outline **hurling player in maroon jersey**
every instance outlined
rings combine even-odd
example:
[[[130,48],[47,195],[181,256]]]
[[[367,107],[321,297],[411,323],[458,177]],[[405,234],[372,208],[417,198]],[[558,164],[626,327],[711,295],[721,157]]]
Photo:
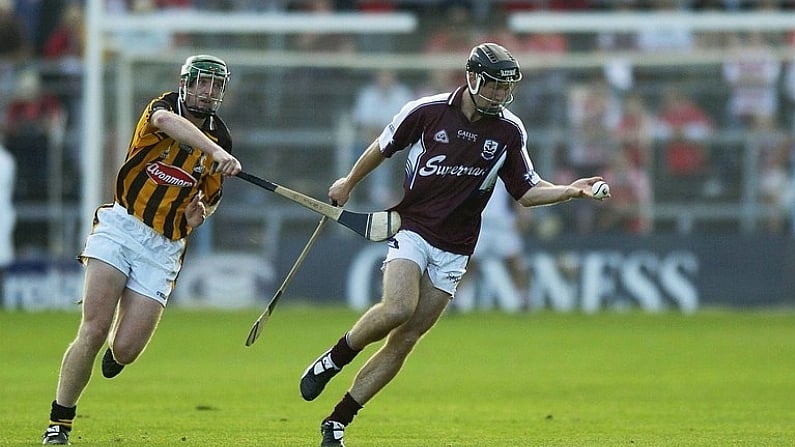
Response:
[[[124,366],[136,360],[150,340],[157,326],[182,265],[186,237],[214,211],[220,201],[223,177],[236,175],[241,169],[239,161],[231,155],[231,139],[226,124],[215,114],[222,101],[230,74],[226,63],[213,55],[190,56],[181,69],[178,92],[165,92],[151,101],[142,114],[135,130],[124,162],[117,173],[113,203],[98,207],[94,217],[94,226],[79,257],[85,266],[85,276],[81,323],[76,337],[68,347],[62,360],[55,399],[52,403],[49,424],[42,438],[42,444],[68,444],[78,401],[90,379],[95,358],[107,340],[108,346],[102,360],[102,373],[107,378],[116,377]]]
[[[402,228],[390,242],[383,268],[383,296],[381,302],[371,307],[331,348],[310,364],[301,379],[300,390],[304,399],[313,400],[321,393],[328,381],[368,345],[386,338],[386,342],[361,368],[348,391],[321,424],[322,446],[342,446],[345,429],[359,410],[396,376],[416,343],[437,321],[452,298],[476,244],[483,210],[498,176],[512,197],[525,207],[549,205],[580,198],[593,198],[590,185],[602,179],[598,176],[579,179],[567,185],[553,184],[541,178],[534,168],[526,149],[527,134],[523,122],[505,107],[513,100],[513,92],[522,76],[517,60],[504,48],[491,42],[473,47],[466,64],[466,84],[452,92],[421,98],[406,104],[379,136],[363,153],[346,176],[332,183],[328,197],[341,205],[347,202],[354,187],[387,158],[399,151],[407,151],[402,200],[392,208],[402,215]]]

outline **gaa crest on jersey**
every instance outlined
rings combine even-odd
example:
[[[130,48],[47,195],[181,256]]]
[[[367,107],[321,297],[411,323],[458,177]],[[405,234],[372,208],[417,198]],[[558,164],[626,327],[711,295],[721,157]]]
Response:
[[[486,160],[491,160],[494,158],[499,147],[499,143],[494,140],[487,139],[484,144],[483,149],[480,155]]]
[[[149,179],[158,185],[165,186],[187,187],[190,188],[197,184],[195,178],[181,168],[166,164],[161,161],[148,163],[145,170]]]
[[[445,143],[445,144],[449,143],[449,138],[445,130],[444,129],[439,131],[434,135],[434,141],[441,143]]]
[[[204,173],[206,169],[205,168],[204,163],[206,159],[206,154],[202,154],[193,169],[193,173],[196,174],[200,175]]]

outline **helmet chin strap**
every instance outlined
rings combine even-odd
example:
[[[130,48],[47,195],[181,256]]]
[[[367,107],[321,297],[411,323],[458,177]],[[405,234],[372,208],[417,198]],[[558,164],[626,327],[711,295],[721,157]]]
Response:
[[[474,106],[475,110],[482,115],[487,116],[498,116],[502,110],[496,110],[492,112],[484,108],[479,106],[476,99],[476,95],[469,91],[469,94]]]

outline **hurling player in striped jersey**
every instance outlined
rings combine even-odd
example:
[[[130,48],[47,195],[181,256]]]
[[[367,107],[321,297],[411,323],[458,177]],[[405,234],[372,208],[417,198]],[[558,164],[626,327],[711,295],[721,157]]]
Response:
[[[82,319],[76,337],[67,348],[62,360],[55,398],[52,402],[48,428],[42,438],[42,444],[68,444],[78,401],[90,379],[95,358],[107,340],[108,345],[102,360],[102,373],[107,378],[115,377],[141,354],[155,331],[182,265],[187,236],[215,210],[221,199],[223,178],[236,175],[242,169],[239,161],[231,155],[232,144],[228,128],[217,114],[230,77],[229,69],[224,61],[212,55],[198,55],[187,58],[180,72],[178,91],[164,93],[150,101],[138,121],[125,159],[116,176],[114,202],[97,208],[92,229],[78,258],[86,267],[82,304]]]
[[[400,212],[402,220],[401,230],[389,242],[383,269],[383,299],[370,308],[335,344],[309,365],[300,380],[300,390],[304,400],[313,400],[322,392],[327,382],[369,344],[386,339],[382,347],[368,359],[356,376],[352,385],[321,424],[321,446],[344,446],[343,433],[359,410],[395,377],[418,341],[437,321],[454,295],[478,239],[482,213],[499,177],[512,197],[524,207],[550,205],[574,199],[594,198],[590,187],[602,178],[598,176],[578,179],[567,185],[555,184],[545,180],[536,172],[526,149],[527,133],[521,120],[506,108],[522,75],[517,60],[503,47],[492,42],[474,46],[466,63],[466,83],[453,91],[421,98],[407,103],[359,158],[346,176],[332,183],[328,198],[342,205],[347,202],[354,187],[385,160],[399,151],[407,153],[402,200],[390,209]]]

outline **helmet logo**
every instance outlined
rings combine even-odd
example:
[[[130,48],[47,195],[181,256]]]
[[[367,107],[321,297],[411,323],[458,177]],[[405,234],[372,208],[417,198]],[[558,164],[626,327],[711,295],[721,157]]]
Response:
[[[503,77],[515,77],[516,75],[516,71],[518,71],[514,68],[515,69],[501,69],[500,72],[500,76]]]

